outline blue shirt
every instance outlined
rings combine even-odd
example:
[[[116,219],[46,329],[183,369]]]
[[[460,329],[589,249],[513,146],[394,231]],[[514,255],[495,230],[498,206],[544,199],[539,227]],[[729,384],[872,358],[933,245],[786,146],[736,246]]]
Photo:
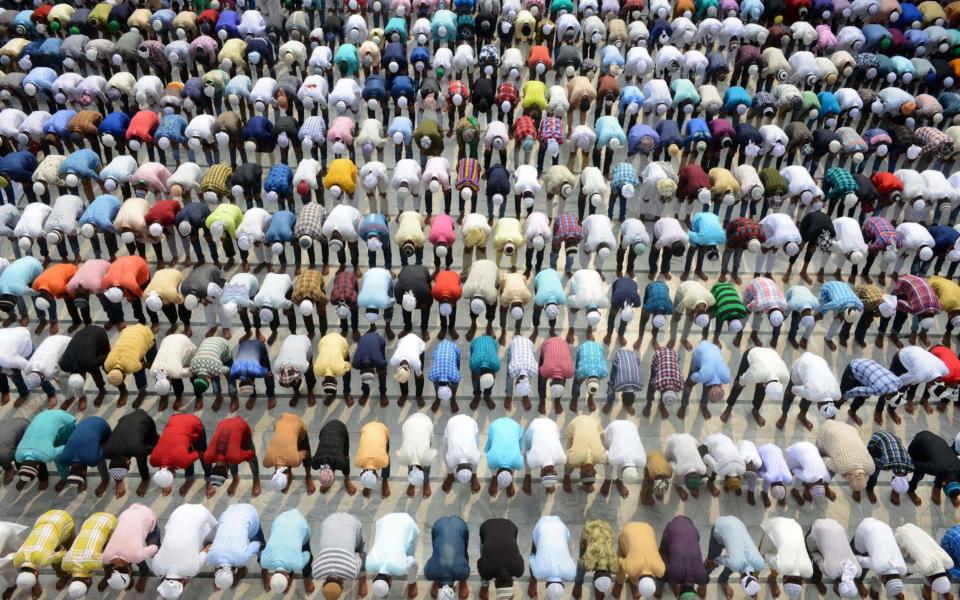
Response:
[[[244,566],[250,559],[258,553],[263,545],[263,535],[257,510],[250,504],[242,503],[229,506],[219,518],[217,532],[206,557],[207,563],[215,568],[223,566],[236,567]]]
[[[102,447],[111,433],[111,427],[102,417],[92,416],[80,421],[67,441],[58,462],[67,467],[72,465],[95,466],[103,459]]]
[[[948,571],[948,575],[955,581],[960,581],[960,569],[956,566],[960,561],[960,524],[947,530],[944,535],[940,543],[941,547],[950,555],[954,562],[955,566]]]
[[[361,336],[353,355],[351,363],[353,368],[360,369],[370,368],[379,369],[386,368],[385,347],[386,343],[383,337],[377,331],[368,331]]]
[[[458,345],[448,340],[442,340],[438,345],[434,347],[432,354],[432,365],[428,376],[430,381],[436,383],[448,383],[455,384],[459,383],[461,377],[460,372],[460,365],[461,353]]]
[[[673,304],[668,286],[663,281],[656,281],[651,283],[645,288],[643,304],[643,310],[654,315],[671,315],[674,310]]]
[[[608,377],[608,367],[603,347],[593,341],[588,340],[581,343],[578,347],[576,352],[575,371],[575,379],[585,379],[593,377],[600,379]]]
[[[272,213],[271,223],[265,234],[266,241],[270,243],[283,243],[293,241],[293,233],[296,220],[296,215],[292,212],[288,210],[281,210]]]
[[[382,310],[392,307],[395,303],[393,291],[393,279],[390,271],[382,268],[371,268],[363,275],[357,299],[357,305],[362,309]]]
[[[263,342],[257,339],[248,339],[239,344],[236,357],[231,367],[230,376],[236,379],[245,380],[265,377],[270,371],[271,366],[266,346]]]
[[[468,555],[469,529],[463,519],[457,516],[445,516],[434,522],[431,532],[432,542],[432,554],[424,567],[424,577],[429,581],[436,581],[442,586],[448,585],[452,586],[455,582],[468,579],[470,575],[470,568]]]
[[[840,311],[851,308],[861,311],[864,309],[863,301],[855,294],[853,289],[848,283],[841,281],[829,281],[822,286],[819,293],[819,306],[821,314],[831,311]]]
[[[535,290],[534,303],[537,306],[545,306],[549,304],[554,304],[561,306],[565,304],[565,298],[563,282],[558,272],[553,269],[546,269],[541,271],[535,276],[534,283]]]
[[[953,227],[942,225],[934,225],[926,228],[934,240],[934,251],[938,254],[945,253],[953,250],[955,243],[960,237],[960,233],[953,229]]]
[[[695,348],[692,354],[691,371],[690,377],[693,382],[702,384],[707,386],[719,384],[728,384],[732,381],[729,367],[723,356],[721,349],[710,341],[702,340]]]
[[[507,417],[503,417],[494,421],[488,426],[487,439],[484,449],[486,456],[488,468],[494,472],[501,469],[517,470],[523,467],[522,447],[523,443],[523,431],[521,426],[514,420]]]
[[[718,216],[711,212],[701,212],[695,214],[692,218],[691,227],[688,233],[689,239],[692,244],[699,246],[718,246],[724,244],[726,239],[725,231]]]
[[[116,196],[104,194],[96,197],[93,202],[89,205],[81,215],[79,219],[79,224],[91,224],[98,230],[116,233],[113,223],[121,205],[120,199]]]
[[[0,273],[0,295],[13,295],[17,296],[32,295],[31,286],[33,282],[43,271],[43,267],[39,260],[31,256],[25,256],[14,261]]]
[[[637,284],[635,280],[629,277],[620,277],[614,281],[611,287],[611,310],[619,310],[626,304],[636,307],[640,307],[644,302],[640,296]]]
[[[498,345],[495,339],[487,335],[477,337],[470,342],[470,370],[474,373],[497,373],[500,368],[500,362],[498,354]]]
[[[309,549],[310,531],[309,524],[299,510],[291,509],[280,514],[274,519],[269,538],[260,558],[260,567],[272,571],[282,570],[287,573],[295,573],[303,570],[310,565],[311,555]]]

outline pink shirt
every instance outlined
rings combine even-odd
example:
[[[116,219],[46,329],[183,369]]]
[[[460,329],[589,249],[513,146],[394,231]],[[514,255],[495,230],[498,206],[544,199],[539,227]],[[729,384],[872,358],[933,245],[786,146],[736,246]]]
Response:
[[[99,294],[105,290],[102,284],[103,278],[110,266],[110,262],[100,259],[90,259],[80,265],[75,275],[71,278],[67,284],[67,290],[70,295],[75,296],[78,291],[84,291],[90,294]]]
[[[441,214],[432,218],[428,236],[428,240],[434,244],[442,243],[448,245],[452,245],[455,240],[454,220],[448,214]]]
[[[102,553],[102,562],[107,564],[116,559],[120,559],[134,565],[154,556],[158,550],[158,545],[145,545],[146,537],[156,528],[156,516],[151,509],[139,503],[135,503],[119,515],[115,529]]]
[[[546,340],[541,347],[541,363],[539,372],[541,377],[553,379],[569,379],[573,377],[574,373],[573,363],[569,346],[563,338],[555,336]]]
[[[138,167],[132,177],[132,183],[146,185],[149,189],[160,192],[167,192],[167,187],[166,183],[171,174],[167,167],[160,163],[154,162],[148,162]]]
[[[353,143],[354,131],[354,121],[350,117],[344,116],[339,116],[333,120],[327,131],[327,142],[341,141],[349,146]]]

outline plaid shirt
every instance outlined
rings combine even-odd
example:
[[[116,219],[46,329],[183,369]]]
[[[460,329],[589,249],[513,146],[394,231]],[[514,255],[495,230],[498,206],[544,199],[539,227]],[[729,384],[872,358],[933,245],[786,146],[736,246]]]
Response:
[[[208,168],[201,180],[201,192],[212,192],[221,197],[229,197],[231,192],[227,189],[227,185],[232,176],[232,169],[229,163],[218,163]]]
[[[553,139],[559,144],[563,144],[565,140],[564,133],[564,127],[562,118],[553,116],[546,116],[541,121],[539,139],[541,143],[546,144],[549,140]]]
[[[539,373],[541,377],[552,379],[567,379],[573,377],[574,373],[574,369],[569,346],[564,339],[557,337],[551,337],[544,342],[541,346],[541,359]]]
[[[751,239],[757,239],[762,243],[766,241],[766,236],[760,223],[753,219],[740,217],[732,219],[726,224],[726,246],[731,248],[740,249],[745,249]]]
[[[603,348],[595,342],[589,340],[580,344],[577,349],[576,358],[575,375],[576,379],[586,379],[592,377],[602,379],[607,377],[609,372],[607,363]]]
[[[767,278],[761,277],[756,278],[747,285],[744,291],[743,298],[744,302],[749,310],[753,312],[761,312],[766,313],[776,309],[782,312],[786,312],[788,304],[782,290],[779,289],[773,281]]]
[[[899,391],[902,386],[900,378],[878,362],[870,359],[859,358],[851,361],[847,367],[847,369],[853,377],[860,385],[846,391],[843,396],[844,400],[858,397],[881,396]]]
[[[921,127],[915,130],[915,134],[921,143],[923,154],[928,155],[934,154],[942,158],[948,157],[953,152],[953,142],[950,136],[936,128],[932,127]]]
[[[26,567],[38,569],[60,563],[65,553],[61,546],[73,535],[75,526],[73,518],[63,510],[49,510],[39,517],[24,543],[20,547],[14,556],[14,564],[18,569]]]
[[[559,213],[555,220],[553,230],[553,239],[557,242],[562,242],[567,245],[579,244],[583,237],[583,232],[581,227],[574,216],[570,213]]]
[[[863,235],[870,251],[880,251],[889,246],[896,248],[900,248],[903,243],[902,236],[897,231],[890,221],[883,217],[875,216],[871,216],[865,220],[862,226]]]
[[[851,172],[845,169],[837,167],[832,167],[826,171],[823,180],[823,188],[826,198],[831,199],[840,199],[850,193],[858,195],[859,187],[856,180]]]
[[[461,353],[458,345],[448,340],[443,340],[433,349],[432,356],[432,365],[428,375],[430,381],[436,383],[448,383],[455,384],[459,383],[461,377],[460,372],[460,365]]]
[[[298,139],[303,140],[308,138],[315,142],[324,143],[326,136],[326,124],[323,116],[310,116],[305,120],[298,133]]]
[[[358,292],[358,282],[354,272],[345,270],[337,273],[334,279],[330,295],[330,302],[336,304],[344,304],[350,307],[356,307]]]
[[[520,142],[526,138],[537,138],[537,130],[536,125],[532,118],[527,115],[522,115],[515,121],[514,128],[514,139],[518,142]]]
[[[98,129],[103,117],[98,111],[90,110],[81,110],[74,115],[67,124],[67,130],[82,136],[93,135],[98,135],[99,131]]]
[[[940,543],[941,546],[954,561],[955,565],[960,563],[960,524],[947,530]],[[956,581],[960,579],[960,568],[955,567],[949,568],[948,573],[952,580]]]
[[[844,281],[830,281],[821,286],[819,293],[819,305],[820,313],[824,314],[829,311],[841,311],[849,308],[853,308],[857,310],[863,310],[864,304],[854,291],[851,285]]]
[[[295,278],[291,295],[293,302],[298,304],[304,300],[325,305],[327,300],[323,278],[319,270],[312,269],[307,269]]]
[[[611,186],[614,193],[618,194],[623,186],[628,184],[632,185],[637,189],[640,184],[640,180],[633,165],[627,162],[623,162],[618,164],[613,168]]]
[[[503,104],[503,102],[509,102],[514,107],[519,103],[520,99],[519,92],[515,86],[509,83],[503,83],[498,86],[495,97],[495,103],[499,106]]]
[[[867,445],[867,449],[873,458],[878,469],[899,472],[914,472],[914,466],[912,460],[900,439],[895,435],[887,431],[880,431],[872,434]]]
[[[863,303],[866,310],[875,311],[884,300],[886,293],[884,289],[874,284],[858,284],[854,289],[854,291]]]
[[[327,217],[325,207],[317,203],[308,203],[301,208],[297,217],[294,228],[294,237],[299,238],[305,236],[311,237],[316,240],[322,238],[322,226]]]
[[[924,279],[913,275],[900,275],[894,287],[893,294],[898,298],[897,310],[907,312],[922,318],[940,313],[942,308],[936,293]]]
[[[507,350],[507,372],[510,378],[514,380],[520,376],[524,375],[531,379],[538,373],[538,365],[533,342],[528,338],[521,336],[514,336],[509,343]]]
[[[651,384],[656,391],[668,391],[680,392],[683,387],[683,378],[680,371],[679,364],[679,358],[676,351],[668,347],[664,346],[655,350],[651,363]]]
[[[102,566],[102,552],[117,524],[117,518],[109,513],[98,512],[93,514],[85,520],[71,547],[64,556],[61,567],[74,578],[86,578],[97,572]]]

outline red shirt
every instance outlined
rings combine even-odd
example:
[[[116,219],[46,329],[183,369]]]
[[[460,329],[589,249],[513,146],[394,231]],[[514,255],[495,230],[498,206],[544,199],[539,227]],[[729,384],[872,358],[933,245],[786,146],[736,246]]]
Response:
[[[150,455],[149,461],[152,466],[184,469],[194,464],[201,454],[193,448],[204,432],[203,424],[197,416],[189,414],[175,414],[171,418],[161,434],[157,443]]]
[[[948,369],[948,374],[941,379],[944,383],[950,385],[960,383],[960,359],[955,353],[945,346],[939,345],[931,348],[930,352],[942,361]]]
[[[145,142],[153,142],[153,134],[158,127],[160,120],[156,112],[148,110],[141,110],[133,116],[126,132],[126,138],[128,141],[135,139]]]
[[[253,449],[244,448],[251,446],[252,434],[250,426],[242,417],[229,417],[218,424],[202,460],[208,464],[223,463],[230,465],[238,465],[252,459],[254,455]]]
[[[438,302],[455,302],[461,298],[461,286],[460,275],[453,271],[445,270],[437,273],[434,279],[432,290],[432,298]]]
[[[158,223],[165,227],[174,226],[176,214],[181,210],[180,202],[170,199],[168,200],[160,200],[148,210],[145,216],[145,220],[147,224]]]
[[[552,379],[569,379],[573,377],[574,371],[570,348],[565,339],[555,336],[546,340],[541,347],[541,357],[539,373],[541,377]]]

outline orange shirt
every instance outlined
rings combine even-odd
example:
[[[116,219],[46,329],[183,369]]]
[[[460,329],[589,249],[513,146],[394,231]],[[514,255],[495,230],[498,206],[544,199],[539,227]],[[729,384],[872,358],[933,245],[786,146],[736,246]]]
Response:
[[[67,284],[78,271],[78,266],[71,263],[62,263],[50,266],[45,270],[34,280],[33,289],[36,292],[45,292],[54,298],[63,298],[67,293]]]
[[[453,271],[445,270],[437,273],[435,277],[432,289],[432,295],[433,299],[439,302],[455,302],[461,298],[461,288],[460,275]]]
[[[117,287],[121,288],[128,299],[142,297],[143,293],[142,288],[149,282],[149,269],[145,260],[139,256],[126,256],[117,258],[111,265],[104,276],[102,284],[103,288]]]
[[[930,352],[942,361],[948,369],[948,374],[941,379],[944,383],[951,385],[960,383],[960,359],[955,353],[945,346],[939,345],[930,349]]]

